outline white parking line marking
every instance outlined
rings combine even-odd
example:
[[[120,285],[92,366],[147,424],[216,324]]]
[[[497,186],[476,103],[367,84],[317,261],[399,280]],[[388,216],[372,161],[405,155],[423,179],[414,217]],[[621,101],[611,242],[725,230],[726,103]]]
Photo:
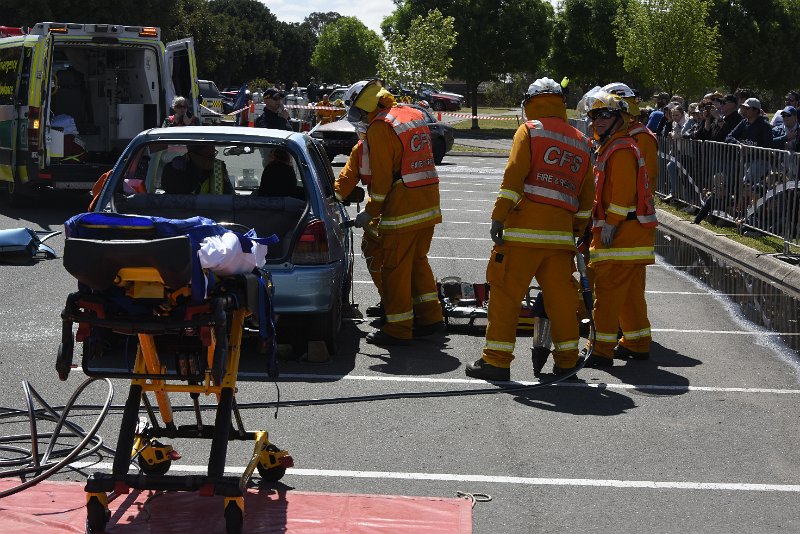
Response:
[[[435,235],[433,239],[444,240],[465,240],[476,241],[474,240],[483,241],[491,241],[491,238],[487,238],[465,237],[437,237]]]
[[[671,391],[676,392],[699,392],[763,394],[783,394],[800,395],[800,389],[755,388],[678,385],[606,383],[562,382],[551,386],[553,387],[634,390]],[[280,378],[289,378],[298,380],[315,381],[348,380],[366,382],[390,382],[462,385],[470,385],[480,387],[485,387],[487,383],[467,378],[399,377],[368,375],[300,374],[282,373]],[[519,386],[535,385],[541,383],[532,381],[515,381],[504,383]],[[254,377],[263,376],[263,373],[255,373],[240,371],[240,376],[250,376]]]
[[[775,492],[800,492],[800,484],[774,484],[695,482],[661,481],[604,479],[518,477],[514,476],[468,475],[445,473],[423,473],[312,469],[290,468],[285,476],[309,476],[343,478],[397,479],[404,480],[470,482],[497,484],[510,484],[540,486],[573,486],[610,487],[632,489],[670,489],[693,490],[738,491]],[[77,462],[70,465],[76,469],[85,469],[111,471],[112,462]],[[199,473],[207,473],[207,466],[172,464],[170,472]],[[241,475],[244,471],[244,467],[234,467],[226,466],[225,473],[232,475]]]

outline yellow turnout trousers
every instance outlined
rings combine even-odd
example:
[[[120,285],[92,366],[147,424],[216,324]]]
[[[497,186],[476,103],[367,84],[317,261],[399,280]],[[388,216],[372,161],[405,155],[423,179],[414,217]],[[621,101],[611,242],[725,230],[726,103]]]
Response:
[[[557,366],[567,368],[577,365],[579,332],[576,316],[577,304],[573,282],[573,254],[571,250],[549,248],[511,247],[505,244],[494,246],[487,270],[487,280],[490,285],[490,293],[486,342],[482,357],[488,363],[497,367],[509,368],[512,360],[521,303],[534,277],[544,293],[545,310],[551,322],[551,330],[554,347],[553,356]]]
[[[383,261],[382,244],[380,238],[376,234],[372,234],[368,231],[364,231],[361,243],[361,247],[362,255],[366,263],[370,275],[378,291],[379,296],[382,300],[382,287],[381,270]],[[374,219],[370,223],[370,227],[373,231],[377,231],[378,221]]]
[[[618,342],[631,351],[645,353],[650,351],[651,333],[645,297],[646,264],[628,264],[621,262],[598,262],[593,267],[593,283],[595,299],[594,316],[597,338],[593,354],[609,358],[613,358],[613,350],[617,342],[618,327],[622,329],[623,337]]]
[[[414,318],[420,326],[432,324],[443,320],[441,305],[438,297],[435,279],[427,258],[434,232],[434,225],[415,230],[399,233],[386,233],[381,236],[383,244],[383,264],[381,268],[381,294],[387,321],[382,328],[383,332],[396,338],[411,339]]]

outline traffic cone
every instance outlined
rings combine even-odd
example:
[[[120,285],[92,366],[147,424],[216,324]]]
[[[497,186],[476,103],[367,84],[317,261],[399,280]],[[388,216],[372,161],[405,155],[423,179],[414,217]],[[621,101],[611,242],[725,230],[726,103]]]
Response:
[[[255,106],[253,101],[251,101],[249,105],[248,114],[248,127],[254,127],[255,113]]]

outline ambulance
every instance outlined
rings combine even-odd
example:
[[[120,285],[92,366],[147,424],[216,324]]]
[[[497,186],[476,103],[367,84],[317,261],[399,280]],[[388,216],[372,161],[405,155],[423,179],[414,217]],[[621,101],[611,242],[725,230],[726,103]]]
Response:
[[[13,205],[33,200],[42,189],[67,190],[89,190],[99,176],[111,168],[127,144],[142,130],[159,126],[170,111],[171,102],[175,95],[187,97],[192,114],[197,114],[199,91],[193,40],[188,38],[165,44],[161,42],[160,28],[109,24],[40,22],[26,31],[7,28],[0,36],[0,189],[5,189]]]

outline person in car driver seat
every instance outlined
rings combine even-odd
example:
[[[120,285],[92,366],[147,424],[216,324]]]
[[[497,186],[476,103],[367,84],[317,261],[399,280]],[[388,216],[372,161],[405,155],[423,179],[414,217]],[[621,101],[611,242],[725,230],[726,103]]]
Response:
[[[233,188],[230,182],[225,163],[215,157],[217,152],[213,144],[189,144],[185,155],[175,157],[164,169],[161,180],[161,186],[165,193],[176,194],[197,194],[201,193],[224,194],[233,194]]]

